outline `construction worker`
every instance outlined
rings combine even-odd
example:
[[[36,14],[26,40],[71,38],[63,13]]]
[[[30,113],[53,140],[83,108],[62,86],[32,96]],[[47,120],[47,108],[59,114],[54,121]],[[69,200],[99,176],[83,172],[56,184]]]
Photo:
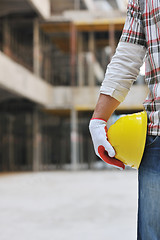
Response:
[[[160,153],[160,71],[160,4],[159,0],[129,0],[127,10],[127,16],[122,35],[116,50],[115,54],[107,68],[104,80],[100,89],[100,95],[92,118],[90,121],[89,127],[94,147],[96,153],[101,159],[110,164],[118,167],[124,169],[124,164],[114,158],[116,152],[107,140],[107,130],[106,123],[114,111],[125,98],[132,84],[136,79],[145,56],[145,64],[146,68],[145,73],[145,78],[149,88],[149,93],[144,103],[144,105],[148,118],[148,131],[145,149],[142,161],[138,171],[139,179],[138,221],[138,225],[137,240],[160,240]]]

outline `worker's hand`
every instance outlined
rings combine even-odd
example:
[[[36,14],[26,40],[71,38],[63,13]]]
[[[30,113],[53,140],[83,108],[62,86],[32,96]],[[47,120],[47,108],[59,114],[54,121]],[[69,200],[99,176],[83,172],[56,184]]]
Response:
[[[98,157],[99,157],[105,162],[109,164],[118,168],[123,169],[125,168],[125,165],[120,161],[114,158],[115,154],[115,150],[114,149],[111,145],[107,139],[107,122],[101,119],[93,118],[90,121],[89,128],[91,135],[94,147],[95,152]]]

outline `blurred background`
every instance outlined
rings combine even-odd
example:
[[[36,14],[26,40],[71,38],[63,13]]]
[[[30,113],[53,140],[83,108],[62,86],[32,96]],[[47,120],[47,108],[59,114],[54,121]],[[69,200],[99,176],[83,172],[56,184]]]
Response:
[[[0,190],[3,194],[0,198],[1,226],[0,233],[3,239],[30,239],[78,240],[83,238],[87,240],[101,239],[135,239],[136,227],[136,195],[137,189],[136,172],[129,169],[123,174],[113,170],[95,156],[88,128],[88,124],[98,98],[100,85],[103,80],[106,67],[114,53],[121,35],[126,16],[127,0],[0,0],[0,169],[1,175]],[[110,126],[121,114],[132,113],[143,110],[143,102],[147,93],[147,89],[144,79],[144,66],[142,66],[140,73],[126,99],[118,108],[109,121]],[[72,211],[71,218],[63,218],[64,214],[55,217],[54,222],[68,223],[67,227],[73,230],[67,237],[66,227],[52,232],[52,218],[56,213],[53,204],[62,210],[65,204],[68,209],[68,217]],[[127,206],[127,212],[118,212],[117,204],[114,205],[115,198],[118,199],[118,206]],[[74,196],[68,200],[68,204],[60,201],[69,193]],[[77,213],[82,224],[81,232],[75,222]],[[103,201],[108,195],[108,190],[113,198],[110,202]],[[77,189],[81,189],[83,194],[79,196],[73,193]],[[80,198],[81,204],[78,210],[74,205]],[[40,231],[39,235],[28,235],[33,232],[36,225],[36,232]],[[106,220],[103,211],[107,208],[106,212],[111,211]],[[87,196],[94,201],[83,204]],[[24,234],[17,236],[17,224],[21,224],[18,232]],[[110,230],[109,235],[106,235],[106,223]],[[7,225],[12,225],[11,232],[7,231]],[[121,223],[117,233],[114,226]],[[96,215],[100,210],[101,216],[96,220]],[[38,218],[37,211],[44,210]],[[79,185],[72,185],[76,178]],[[114,189],[118,189],[118,195],[114,195]],[[98,193],[98,198],[93,196],[93,192]],[[86,170],[82,171],[63,171],[65,170]],[[121,237],[117,237],[120,230],[122,233]],[[90,205],[90,210],[86,216],[87,210]],[[70,189],[66,194],[67,185]],[[102,207],[96,212],[97,206]],[[96,172],[97,169],[106,171]],[[12,214],[12,218],[5,218]],[[55,231],[59,234],[54,237]],[[48,195],[48,200],[43,199]],[[56,194],[50,195],[50,191]],[[94,227],[98,226],[99,231]]]
[[[88,123],[90,119],[98,97],[100,85],[103,79],[106,67],[114,53],[122,31],[126,16],[126,8],[127,4],[125,0],[0,0],[0,127],[0,171],[11,171],[30,170],[37,171],[41,170],[64,169],[89,169],[94,168],[99,161],[94,153],[91,140],[88,129]],[[116,120],[119,115],[131,112],[139,111],[143,109],[142,103],[146,95],[147,90],[144,81],[144,71],[142,70],[125,101],[121,104],[110,120],[110,124]]]

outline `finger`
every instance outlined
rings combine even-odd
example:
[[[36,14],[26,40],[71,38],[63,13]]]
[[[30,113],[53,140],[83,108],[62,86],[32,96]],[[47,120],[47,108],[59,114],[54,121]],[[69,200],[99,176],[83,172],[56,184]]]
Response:
[[[105,150],[105,149],[101,144],[98,148],[98,151],[99,155],[102,159],[104,161],[109,164],[117,167],[123,169],[125,169],[125,165],[120,161],[114,158],[111,158]]]

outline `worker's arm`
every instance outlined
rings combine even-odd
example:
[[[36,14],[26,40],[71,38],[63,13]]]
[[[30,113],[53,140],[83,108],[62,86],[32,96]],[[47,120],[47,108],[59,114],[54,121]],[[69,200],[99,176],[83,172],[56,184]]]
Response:
[[[109,142],[107,136],[107,122],[110,117],[114,111],[118,106],[125,98],[133,83],[137,78],[140,68],[142,65],[146,50],[144,46],[134,44],[132,43],[120,42],[117,47],[115,55],[113,57],[111,62],[107,68],[106,74],[100,90],[100,96],[97,103],[93,116],[90,122],[89,127],[94,147],[97,156],[99,156],[102,160],[111,165],[124,169],[124,164],[113,157],[116,155],[115,151]]]
[[[100,90],[100,95],[92,118],[90,122],[89,127],[94,147],[97,156],[99,156],[102,160],[111,165],[124,169],[124,164],[116,159],[114,158],[115,154],[115,151],[109,142],[107,136],[107,122],[110,117],[114,111],[118,106],[125,98],[132,84],[136,79],[143,61],[145,53],[145,49],[143,46],[137,45],[130,43],[125,43],[121,42],[118,46],[110,64],[109,65],[106,72],[105,77]]]
[[[90,122],[89,127],[92,138],[95,151],[97,155],[103,160],[108,163],[112,165],[117,166],[123,169],[124,168],[124,164],[114,159],[115,153],[114,149],[108,141],[107,136],[107,121],[114,111],[118,106],[125,98],[131,86],[136,79],[143,62],[144,57],[146,52],[146,45],[147,47],[144,31],[144,27],[142,17],[142,11],[141,7],[144,7],[139,5],[139,1],[129,0],[127,12],[127,16],[123,31],[121,38],[115,53],[110,63],[107,67],[105,77],[100,90],[100,96],[97,103],[93,116]]]
[[[105,120],[107,122],[110,117],[115,110],[118,106],[120,103],[119,101],[112,97],[108,95],[100,94],[98,101],[93,114],[92,118],[99,118]]]

